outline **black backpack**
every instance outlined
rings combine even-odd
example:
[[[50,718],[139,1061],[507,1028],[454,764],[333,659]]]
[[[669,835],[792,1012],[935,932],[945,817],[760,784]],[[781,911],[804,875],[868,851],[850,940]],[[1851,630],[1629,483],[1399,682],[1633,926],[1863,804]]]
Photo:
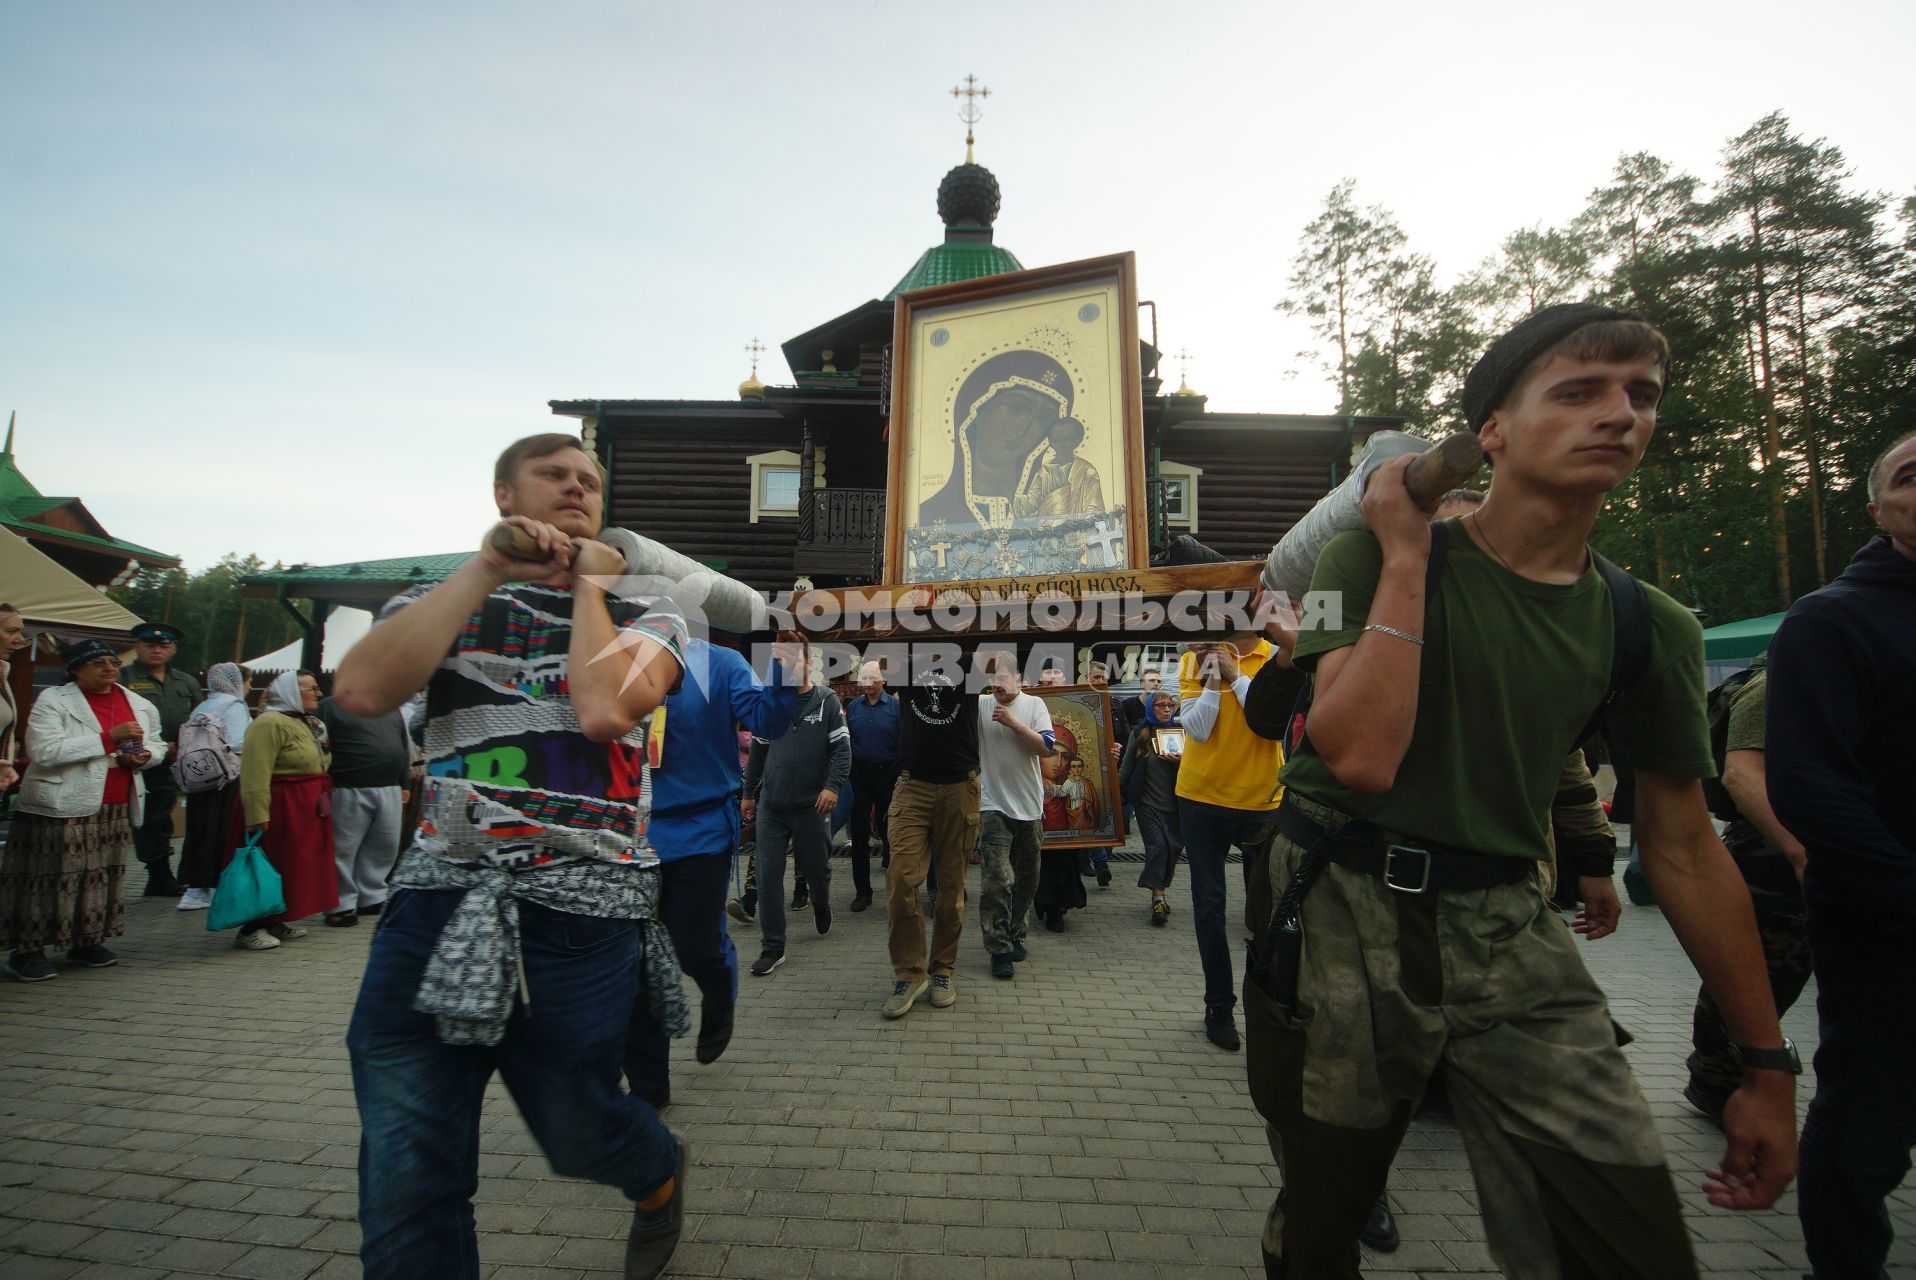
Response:
[[[1628,775],[1629,759],[1622,735],[1614,720],[1614,705],[1639,682],[1648,666],[1651,644],[1651,625],[1648,596],[1641,582],[1593,549],[1591,559],[1611,595],[1613,619],[1613,649],[1611,669],[1605,695],[1575,740],[1564,747],[1564,756],[1600,732],[1608,745],[1611,759],[1620,779]],[[1431,525],[1432,541],[1426,576],[1426,611],[1437,594],[1448,551],[1448,529],[1443,522]],[[1314,679],[1304,682],[1291,718],[1292,726],[1303,725],[1314,694]],[[1629,797],[1621,793],[1613,804],[1612,821],[1630,822]],[[1295,742],[1285,742],[1287,755],[1310,749],[1307,733],[1297,733]]]
[[[1735,697],[1766,664],[1766,656],[1758,656],[1749,667],[1730,676],[1708,693],[1706,705],[1711,750],[1717,776],[1702,781],[1706,803],[1712,815],[1726,822],[1737,821],[1741,816],[1734,800],[1722,781],[1727,751],[1727,739],[1731,709]]]

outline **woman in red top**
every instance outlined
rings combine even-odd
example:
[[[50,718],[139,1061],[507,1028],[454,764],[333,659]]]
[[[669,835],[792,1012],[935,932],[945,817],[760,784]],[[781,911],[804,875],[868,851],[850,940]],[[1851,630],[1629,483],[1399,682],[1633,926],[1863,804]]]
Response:
[[[123,932],[122,881],[143,788],[140,772],[160,764],[166,754],[156,707],[118,685],[119,664],[111,646],[92,639],[70,647],[64,658],[73,683],[43,691],[33,707],[24,741],[30,762],[23,778],[10,840],[0,867],[0,944],[13,948],[6,970],[21,981],[41,981],[58,975],[44,953],[48,945],[66,948],[69,962],[102,969],[118,962],[103,941]]]

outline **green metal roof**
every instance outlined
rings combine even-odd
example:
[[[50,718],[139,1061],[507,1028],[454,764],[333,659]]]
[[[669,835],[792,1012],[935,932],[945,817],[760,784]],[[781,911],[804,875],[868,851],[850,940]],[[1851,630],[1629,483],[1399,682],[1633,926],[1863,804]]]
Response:
[[[10,447],[11,437],[9,433],[9,447],[0,453],[0,525],[29,537],[37,536],[104,551],[117,555],[176,566],[177,558],[141,545],[110,537],[69,530],[38,522],[32,518],[53,509],[80,501],[74,497],[51,497],[41,494],[17,467]]]
[[[291,585],[324,581],[413,582],[440,581],[450,576],[475,552],[464,552],[353,562],[322,566],[296,565],[289,568],[248,575],[243,581],[248,584]]]
[[[1023,270],[1022,264],[1008,250],[991,243],[967,242],[949,242],[936,245],[926,251],[885,297],[888,302],[903,292]]]

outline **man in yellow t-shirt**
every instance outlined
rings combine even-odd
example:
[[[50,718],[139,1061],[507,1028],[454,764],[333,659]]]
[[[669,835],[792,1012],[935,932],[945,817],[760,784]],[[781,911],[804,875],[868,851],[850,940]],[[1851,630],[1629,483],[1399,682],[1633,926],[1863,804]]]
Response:
[[[1239,1050],[1240,1040],[1233,1015],[1236,995],[1227,925],[1225,867],[1228,848],[1235,843],[1243,852],[1247,885],[1253,849],[1266,841],[1283,792],[1277,780],[1284,756],[1278,743],[1255,734],[1245,719],[1244,702],[1253,676],[1275,655],[1271,643],[1261,639],[1244,651],[1229,643],[1194,646],[1179,660],[1179,690],[1186,747],[1177,781],[1180,823],[1191,871],[1192,914],[1205,982],[1205,1031],[1212,1043],[1227,1051]]]

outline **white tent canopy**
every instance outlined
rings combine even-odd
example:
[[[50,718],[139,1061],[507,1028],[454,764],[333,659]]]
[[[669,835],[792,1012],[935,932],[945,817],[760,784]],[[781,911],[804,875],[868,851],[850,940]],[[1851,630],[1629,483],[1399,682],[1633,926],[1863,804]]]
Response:
[[[14,605],[31,633],[50,633],[66,641],[88,637],[125,641],[142,620],[9,530],[0,527],[0,600]]]
[[[326,617],[322,646],[321,671],[334,671],[346,652],[371,629],[374,616],[367,610],[343,606],[332,611]],[[301,666],[303,642],[297,639],[282,647],[261,656],[245,660],[241,665],[250,673],[277,673],[297,669]]]

